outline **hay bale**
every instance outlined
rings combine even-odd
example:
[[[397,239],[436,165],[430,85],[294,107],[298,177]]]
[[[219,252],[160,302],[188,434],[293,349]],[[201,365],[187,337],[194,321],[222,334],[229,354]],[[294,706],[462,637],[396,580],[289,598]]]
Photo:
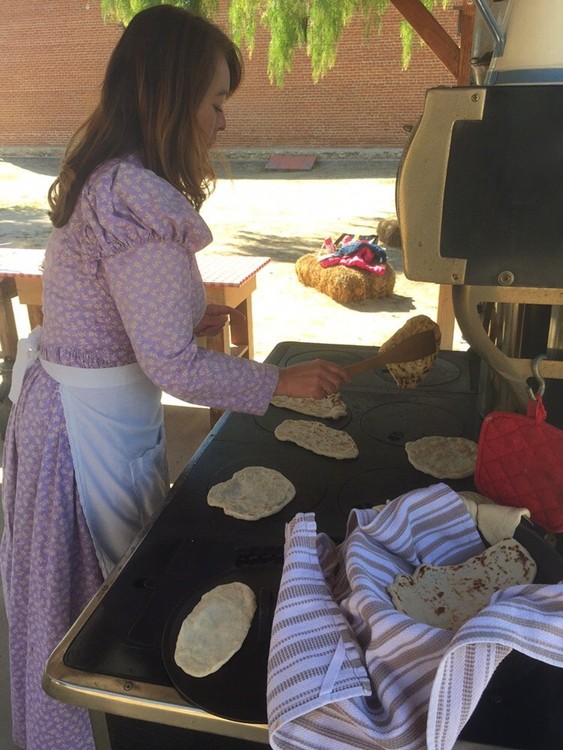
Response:
[[[320,265],[317,255],[310,253],[299,258],[295,264],[296,275],[301,283],[314,288],[330,297],[338,303],[345,304],[371,299],[378,299],[392,296],[395,282],[395,273],[392,267],[386,262],[385,274],[379,275],[360,269],[342,266],[333,266],[324,268]]]
[[[400,229],[397,219],[383,219],[378,223],[377,230],[378,242],[386,246],[398,248],[402,248],[402,241]]]

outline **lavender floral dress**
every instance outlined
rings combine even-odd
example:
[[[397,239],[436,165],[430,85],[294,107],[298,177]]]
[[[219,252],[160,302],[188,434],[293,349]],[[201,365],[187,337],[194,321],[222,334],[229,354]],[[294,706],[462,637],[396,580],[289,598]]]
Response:
[[[210,230],[177,190],[145,168],[135,155],[103,165],[89,178],[68,225],[54,231],[46,249],[43,308],[44,323],[40,346],[41,358],[60,364],[85,368],[112,367],[137,362],[155,385],[175,397],[198,404],[259,414],[265,411],[278,379],[277,368],[197,348],[192,330],[205,312],[205,293],[194,254],[212,240]],[[14,742],[28,750],[91,750],[93,742],[87,711],[59,702],[42,692],[41,680],[47,658],[102,582],[102,576],[80,503],[58,384],[36,360],[26,374],[19,399],[10,416],[5,443],[3,499],[5,527],[0,549],[0,561],[9,627]]]

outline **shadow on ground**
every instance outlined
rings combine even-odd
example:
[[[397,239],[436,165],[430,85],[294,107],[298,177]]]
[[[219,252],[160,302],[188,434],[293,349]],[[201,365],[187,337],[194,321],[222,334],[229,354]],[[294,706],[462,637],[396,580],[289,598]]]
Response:
[[[293,264],[298,258],[307,253],[316,251],[319,244],[318,238],[307,239],[301,236],[276,236],[244,231],[236,233],[232,239],[232,246],[227,247],[227,243],[223,243],[223,249],[228,251],[230,255],[251,256],[268,256],[274,262]]]
[[[45,208],[21,207],[15,207],[0,209],[0,246],[11,247],[40,248],[44,247],[47,240],[50,235],[52,227]]]
[[[261,233],[243,230],[233,234],[230,241],[223,241],[220,247],[215,248],[218,254],[224,254],[256,257],[267,256],[274,262],[294,264],[300,257],[308,253],[317,252],[319,247],[320,241],[319,237],[306,238],[300,235],[283,236],[279,235],[268,235]],[[403,274],[402,253],[400,248],[386,248],[388,260],[397,274]]]
[[[339,159],[319,157],[310,170],[266,170],[267,158],[238,160],[227,156],[224,165],[217,159],[214,165],[218,178],[280,180],[278,179],[295,180],[353,179],[360,178],[395,178],[397,173],[398,159],[361,159],[345,158]],[[35,173],[54,177],[58,175],[61,162],[60,157],[18,156],[5,156],[0,159]]]
[[[398,159],[366,159],[362,160],[350,159],[325,159],[319,158],[310,170],[297,170],[293,171],[275,170],[265,170],[267,159],[261,160],[238,161],[233,159],[227,161],[227,169],[220,164],[214,165],[219,178],[233,179],[296,180],[320,180],[343,179],[393,179],[397,177]]]
[[[5,156],[0,159],[1,161],[8,162],[23,169],[33,172],[37,174],[55,177],[58,175],[60,164],[60,159],[55,157],[29,157]]]
[[[361,302],[343,304],[342,306],[354,311],[362,313],[401,312],[408,312],[416,309],[417,307],[413,298],[409,296],[399,295],[394,293],[391,297],[376,299],[368,299]]]

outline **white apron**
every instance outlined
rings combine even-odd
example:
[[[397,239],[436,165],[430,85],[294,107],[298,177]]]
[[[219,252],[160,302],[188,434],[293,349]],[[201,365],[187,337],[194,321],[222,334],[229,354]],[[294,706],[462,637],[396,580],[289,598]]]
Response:
[[[160,390],[146,376],[137,363],[117,367],[93,369],[71,367],[40,360],[47,373],[60,384],[60,391],[80,501],[104,576],[108,575],[112,568],[128,549],[135,537],[155,510],[162,504],[169,487],[169,481]],[[10,397],[15,404],[18,396],[18,383],[26,369],[37,356],[39,333],[35,328],[30,337],[19,345]],[[18,364],[20,352],[25,361]]]

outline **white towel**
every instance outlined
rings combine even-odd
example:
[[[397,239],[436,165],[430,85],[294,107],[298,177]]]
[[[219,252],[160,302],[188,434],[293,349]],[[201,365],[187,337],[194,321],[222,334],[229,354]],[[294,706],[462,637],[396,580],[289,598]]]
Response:
[[[349,517],[346,538],[338,547],[324,534],[317,535],[314,514],[299,514],[287,525],[284,569],[273,624],[268,670],[268,716],[271,746],[277,750],[324,750],[348,748],[371,750],[450,750],[498,665],[514,648],[526,655],[563,668],[563,584],[514,586],[493,596],[491,603],[456,632],[417,623],[395,609],[385,588],[402,572],[410,573],[421,563],[445,565],[458,564],[483,551],[484,546],[459,495],[442,483],[401,496],[381,510],[353,510]]]

